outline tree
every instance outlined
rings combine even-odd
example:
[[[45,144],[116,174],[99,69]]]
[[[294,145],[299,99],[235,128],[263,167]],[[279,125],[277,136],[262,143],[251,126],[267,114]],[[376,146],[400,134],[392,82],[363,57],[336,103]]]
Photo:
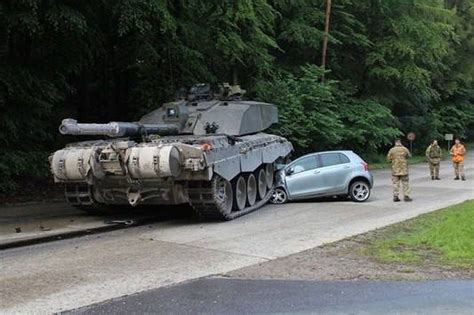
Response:
[[[254,97],[277,104],[280,110],[280,124],[272,131],[290,137],[300,154],[314,149],[351,148],[362,151],[374,151],[382,148],[401,132],[416,131],[418,142],[426,142],[445,133],[464,136],[468,127],[473,128],[474,76],[474,0],[333,0],[325,84],[319,82],[323,71],[319,68],[324,19],[324,0],[210,0],[82,0],[5,0],[0,3],[0,142],[0,190],[13,187],[18,179],[48,174],[47,155],[72,139],[58,137],[57,126],[64,117],[72,117],[85,121],[137,120],[143,114],[172,99],[176,90],[200,82],[238,82]]]
[[[366,151],[375,151],[380,146],[389,144],[396,137],[400,135],[395,118],[386,107],[370,99],[355,99],[339,88],[338,83],[333,81],[320,82],[321,76],[324,70],[313,65],[308,65],[301,68],[301,73],[298,77],[283,73],[273,81],[262,83],[258,89],[258,95],[262,100],[275,103],[279,108],[279,123],[272,131],[286,137],[294,144],[298,153],[302,153],[313,150],[323,150],[329,148],[343,147],[347,149],[360,149]]]
[[[52,147],[56,127],[50,121],[55,111],[61,111],[61,104],[73,89],[67,79],[69,74],[77,74],[88,57],[75,52],[85,50],[83,37],[87,30],[87,24],[83,15],[68,4],[59,4],[53,1],[28,0],[0,2],[0,37],[1,41],[0,56],[0,126],[0,144],[2,151],[0,158],[0,189],[13,184],[10,178],[25,174],[31,175],[44,174],[47,172],[46,154],[42,152],[45,147]],[[43,159],[43,163],[37,161]]]

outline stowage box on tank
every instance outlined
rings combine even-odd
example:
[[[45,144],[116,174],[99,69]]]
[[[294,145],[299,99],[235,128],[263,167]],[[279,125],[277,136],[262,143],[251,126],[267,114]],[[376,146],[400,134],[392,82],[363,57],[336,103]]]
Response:
[[[165,104],[160,108],[145,115],[137,122],[112,122],[105,124],[83,124],[71,119],[64,119],[59,129],[61,133],[67,135],[104,135],[104,140],[87,141],[70,144],[50,156],[50,165],[55,181],[65,184],[65,195],[68,202],[86,210],[107,205],[160,205],[190,203],[194,209],[206,218],[224,219],[229,220],[257,209],[268,201],[273,187],[274,163],[286,159],[293,149],[291,143],[284,138],[261,132],[277,122],[277,107],[271,104],[240,100],[242,92],[238,87],[225,86],[217,98],[212,94],[207,84],[198,84],[193,87],[186,99]]]

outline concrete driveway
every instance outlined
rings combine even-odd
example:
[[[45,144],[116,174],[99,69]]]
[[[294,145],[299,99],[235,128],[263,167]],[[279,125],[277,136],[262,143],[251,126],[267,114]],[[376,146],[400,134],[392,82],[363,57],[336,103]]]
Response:
[[[467,181],[453,181],[452,167],[449,162],[443,162],[441,169],[442,181],[430,181],[426,163],[411,167],[411,181],[414,201],[410,203],[392,203],[389,171],[375,171],[375,188],[369,201],[361,204],[348,201],[301,202],[278,206],[268,206],[257,212],[230,222],[220,223],[205,223],[188,219],[168,221],[151,225],[57,242],[2,251],[0,257],[2,267],[0,273],[0,312],[56,312],[75,308],[117,297],[205,276],[223,273],[236,269],[298,252],[397,222],[465,200],[474,198],[473,154],[471,153],[466,164]]]

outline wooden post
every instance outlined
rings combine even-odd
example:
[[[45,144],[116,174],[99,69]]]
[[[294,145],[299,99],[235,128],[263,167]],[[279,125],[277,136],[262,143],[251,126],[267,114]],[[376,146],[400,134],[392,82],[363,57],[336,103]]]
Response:
[[[331,0],[326,0],[325,21],[325,25],[323,41],[322,50],[322,55],[321,66],[324,71],[326,67],[326,60],[327,50],[329,31],[330,18],[332,2]],[[322,76],[322,80],[324,83],[324,72]]]

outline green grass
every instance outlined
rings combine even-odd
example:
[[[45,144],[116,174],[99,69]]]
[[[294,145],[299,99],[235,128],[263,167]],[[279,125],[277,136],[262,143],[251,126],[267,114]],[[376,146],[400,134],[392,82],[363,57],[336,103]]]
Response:
[[[391,168],[391,163],[385,160],[385,156],[384,155],[383,159],[377,159],[372,163],[369,162],[369,168],[372,170]],[[421,163],[426,161],[426,156],[416,155],[409,159],[409,165]]]
[[[463,203],[433,212],[384,229],[380,234],[373,238],[363,250],[363,254],[368,255],[383,263],[422,264],[431,263],[451,266],[464,269],[474,269],[474,199]]]

